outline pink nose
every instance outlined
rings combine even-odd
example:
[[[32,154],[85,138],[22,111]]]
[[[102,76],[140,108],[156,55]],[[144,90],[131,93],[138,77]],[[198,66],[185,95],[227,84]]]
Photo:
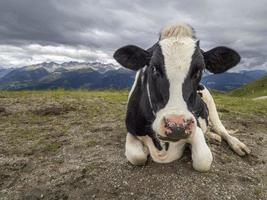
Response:
[[[166,136],[173,136],[178,137],[180,134],[180,137],[184,138],[190,135],[193,131],[194,127],[194,123],[195,123],[193,118],[185,118],[185,116],[183,115],[169,115],[165,117],[164,117],[162,121],[163,130]]]

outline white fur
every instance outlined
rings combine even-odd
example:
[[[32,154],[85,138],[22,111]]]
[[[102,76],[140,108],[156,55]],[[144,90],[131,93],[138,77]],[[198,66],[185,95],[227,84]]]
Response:
[[[216,107],[215,103],[209,91],[205,88],[205,89],[200,91],[202,94],[202,98],[206,104],[208,108],[209,112],[209,117],[211,124],[212,127],[218,135],[219,134],[224,139],[225,139],[234,151],[241,156],[245,155],[250,153],[250,149],[244,144],[235,137],[231,136],[225,128],[222,123],[219,117]]]
[[[186,118],[194,118],[190,111],[187,109],[187,105],[183,98],[182,87],[183,82],[187,75],[191,64],[192,56],[195,50],[196,45],[194,39],[187,37],[180,38],[172,37],[160,41],[159,44],[161,47],[164,58],[165,64],[166,75],[168,79],[170,84],[169,93],[169,100],[165,107],[156,113],[156,118],[152,126],[155,132],[162,135],[160,128],[161,121],[164,116],[172,114],[179,115],[185,115]]]
[[[207,131],[207,127],[208,129],[207,125],[206,120],[200,117],[199,116],[198,120],[201,130],[202,128],[203,133],[206,133]]]
[[[213,99],[211,95],[208,90],[204,87],[204,90],[201,90],[202,96],[203,101],[205,102],[208,108],[209,112],[209,118],[211,122],[213,127],[216,131],[221,130],[218,132],[227,132],[227,131],[221,122],[219,118],[217,110]]]
[[[136,138],[136,137],[129,133],[127,133],[126,139],[125,154],[126,156],[128,161],[134,165],[144,165],[147,159],[148,153],[147,149],[146,148],[141,142],[141,141]]]
[[[182,156],[184,148],[186,143],[185,140],[181,140],[178,142],[175,143],[170,141],[168,150],[163,149],[160,151],[156,148],[150,136],[138,136],[138,140],[139,139],[148,147],[150,155],[155,162],[162,163],[169,163],[180,158]]]
[[[132,86],[128,96],[128,102],[136,86],[140,73],[140,71],[143,69],[141,69],[137,71],[135,77],[134,83],[133,86]]]
[[[160,39],[163,40],[167,38],[174,37],[187,37],[192,38],[194,37],[194,33],[193,28],[186,24],[181,23],[179,24],[174,24],[165,26],[162,30],[160,35]]]
[[[150,106],[150,107],[152,110],[153,115],[155,116],[156,114],[153,109],[153,107],[151,99],[150,90],[148,82],[147,81],[146,87],[148,98]]]
[[[192,134],[191,138],[189,139],[192,147],[191,146],[193,165],[194,169],[198,171],[207,171],[209,170],[213,159],[212,154],[207,144],[206,143],[203,132],[202,131],[198,126],[196,129],[196,132]]]

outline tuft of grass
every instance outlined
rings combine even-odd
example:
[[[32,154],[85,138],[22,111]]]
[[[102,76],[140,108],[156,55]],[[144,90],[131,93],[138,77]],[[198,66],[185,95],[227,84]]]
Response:
[[[258,197],[260,197],[264,190],[264,189],[260,187],[256,187],[255,189],[254,187],[254,194]]]
[[[42,148],[43,152],[57,152],[60,148],[62,146],[57,143],[51,143],[46,145],[45,145],[43,149]]]
[[[97,145],[97,141],[96,141],[92,139],[86,142],[86,144],[87,147],[95,147]]]

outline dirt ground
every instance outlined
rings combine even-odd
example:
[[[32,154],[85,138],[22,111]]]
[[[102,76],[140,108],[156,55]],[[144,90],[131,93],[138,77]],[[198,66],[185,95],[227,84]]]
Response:
[[[257,199],[267,199],[267,170],[266,166],[267,152],[267,118],[254,116],[244,118],[237,115],[231,115],[228,110],[221,109],[222,120],[228,129],[240,129],[235,135],[252,149],[251,155],[242,158],[233,152],[224,141],[221,145],[215,144],[210,144],[214,159],[211,170],[206,173],[200,173],[193,170],[190,155],[190,150],[186,150],[181,159],[169,164],[157,164],[149,159],[146,165],[141,167],[133,166],[127,162],[124,153],[124,148],[126,132],[124,125],[124,115],[127,96],[118,94],[113,96],[101,95],[54,95],[37,94],[11,95],[7,94],[0,97],[0,199],[86,199],[236,199],[248,200]]]

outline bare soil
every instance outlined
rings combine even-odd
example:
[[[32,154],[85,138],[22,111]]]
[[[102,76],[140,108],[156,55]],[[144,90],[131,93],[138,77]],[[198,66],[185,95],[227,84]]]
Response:
[[[235,135],[252,149],[251,155],[244,157],[240,157],[232,151],[226,143],[216,144],[210,144],[214,159],[211,170],[205,174],[193,171],[189,148],[181,159],[169,164],[156,164],[150,158],[145,166],[133,166],[127,162],[124,153],[124,148],[126,132],[124,125],[124,115],[127,97],[118,95],[112,97],[97,95],[76,96],[72,95],[50,96],[34,94],[20,96],[10,95],[2,95],[0,99],[1,112],[0,117],[0,199],[95,199],[241,199],[245,200],[258,199],[267,199],[266,181],[267,139],[266,135],[267,125],[267,118],[254,115],[245,118],[234,114],[229,110],[221,109],[221,115],[224,123],[228,129],[240,129]]]

